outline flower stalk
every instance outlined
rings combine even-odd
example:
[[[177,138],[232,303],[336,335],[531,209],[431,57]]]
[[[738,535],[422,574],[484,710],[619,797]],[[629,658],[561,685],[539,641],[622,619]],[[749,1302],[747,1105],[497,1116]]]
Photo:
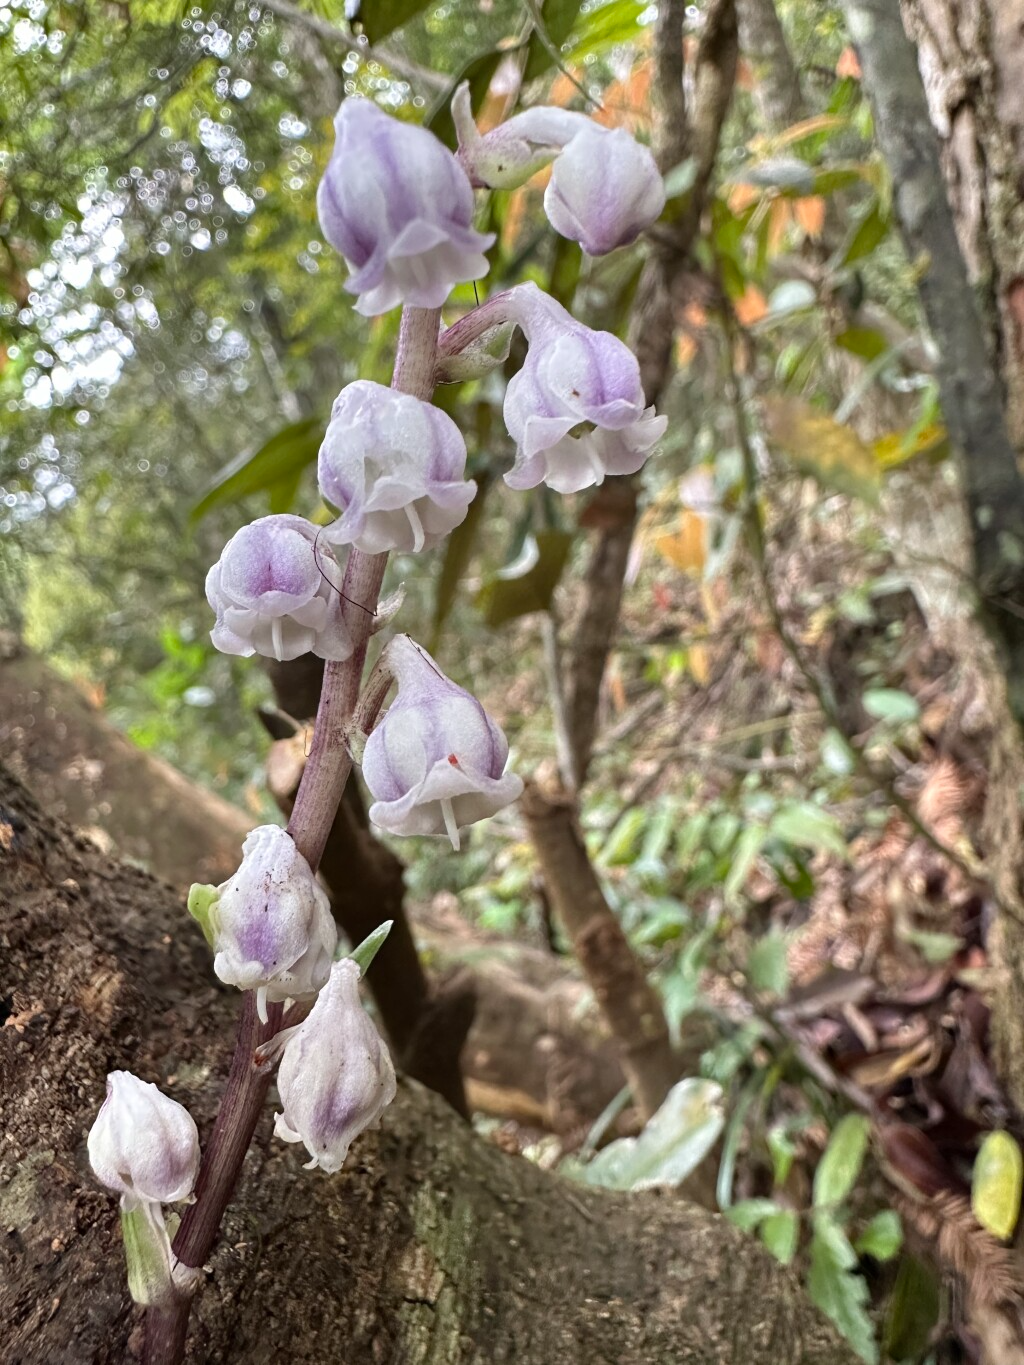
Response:
[[[354,647],[347,660],[327,662],[311,750],[287,830],[312,870],[316,871],[353,764],[347,739],[355,708],[388,555],[368,555],[352,550],[342,585],[342,613]],[[210,1255],[273,1079],[269,1064],[255,1061],[256,1049],[274,1037],[282,1023],[283,1005],[269,1004],[267,1024],[258,1020],[255,991],[245,991],[230,1071],[215,1125],[201,1163],[193,1204],[186,1210],[172,1245],[172,1260],[197,1271]],[[440,309],[403,309],[392,387],[426,400],[432,395]],[[173,1301],[147,1311],[144,1365],[178,1365],[183,1358],[192,1294],[180,1292]]]

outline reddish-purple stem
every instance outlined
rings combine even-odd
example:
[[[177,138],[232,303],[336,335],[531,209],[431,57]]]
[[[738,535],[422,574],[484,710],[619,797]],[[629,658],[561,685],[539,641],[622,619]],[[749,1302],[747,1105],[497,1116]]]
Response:
[[[388,555],[366,555],[354,549],[350,552],[343,583],[343,615],[356,646],[345,662],[327,662],[311,750],[287,829],[314,871],[318,865],[353,763],[347,747],[347,733],[356,705]],[[282,1005],[270,1005],[268,1025],[261,1025],[256,1013],[254,992],[245,992],[229,1075],[215,1124],[204,1153],[193,1203],[185,1212],[171,1248],[175,1259],[184,1267],[202,1267],[212,1250],[263,1107],[272,1078],[271,1067],[255,1065],[254,1050],[275,1035],[281,1023]],[[426,400],[432,396],[440,311],[405,308],[402,315],[392,387]],[[147,1310],[144,1365],[178,1365],[183,1360],[192,1295],[182,1293],[172,1303]]]

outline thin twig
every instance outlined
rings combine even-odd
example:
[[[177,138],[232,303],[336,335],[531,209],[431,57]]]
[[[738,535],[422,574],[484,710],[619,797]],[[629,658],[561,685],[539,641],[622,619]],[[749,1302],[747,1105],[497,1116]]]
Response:
[[[287,0],[261,0],[263,7],[280,17],[305,29],[327,42],[343,47],[367,61],[374,61],[413,81],[417,81],[437,91],[447,90],[449,83],[448,78],[384,48],[371,46],[347,33],[336,25],[301,10]]]

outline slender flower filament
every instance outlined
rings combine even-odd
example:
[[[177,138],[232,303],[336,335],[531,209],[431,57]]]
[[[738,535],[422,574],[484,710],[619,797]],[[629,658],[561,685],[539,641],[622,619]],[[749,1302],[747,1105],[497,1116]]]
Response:
[[[440,803],[442,813],[446,830],[453,848],[456,852],[460,850],[460,833],[455,818],[451,798],[443,798]]]

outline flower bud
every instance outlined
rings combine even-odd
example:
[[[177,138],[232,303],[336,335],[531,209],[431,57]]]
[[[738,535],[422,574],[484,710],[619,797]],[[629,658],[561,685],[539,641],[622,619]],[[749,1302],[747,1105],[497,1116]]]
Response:
[[[396,1079],[389,1051],[359,1000],[359,966],[349,958],[334,963],[330,977],[307,1018],[295,1030],[285,1045],[277,1080],[283,1112],[275,1117],[275,1134],[287,1142],[303,1142],[311,1158],[306,1168],[319,1167],[329,1174],[342,1168],[352,1141],[367,1128],[374,1126],[396,1093]]]
[[[651,152],[623,129],[606,130],[593,123],[572,138],[555,161],[544,197],[544,209],[553,227],[562,236],[579,243],[590,256],[600,256],[635,240],[638,235],[661,215],[666,199],[663,181]]]
[[[259,1018],[267,1022],[266,1003],[314,996],[328,980],[338,935],[328,898],[288,832],[276,825],[263,825],[249,832],[243,845],[243,861],[236,872],[203,907],[215,956],[213,969],[220,980],[241,990],[256,989]]]
[[[125,1197],[147,1203],[168,1203],[185,1199],[192,1193],[198,1174],[200,1156],[198,1132],[194,1120],[182,1105],[163,1094],[154,1083],[146,1083],[128,1071],[114,1071],[107,1076],[107,1095],[87,1139],[88,1154],[93,1171],[104,1185]]]
[[[576,322],[559,304],[531,285],[510,292],[519,296],[516,307],[530,344],[524,365],[508,385],[504,405],[505,424],[517,445],[516,463],[505,477],[510,488],[527,489],[543,483],[559,493],[573,493],[602,482],[606,475],[636,473],[666,429],[667,418],[658,416],[645,403],[637,359],[627,347],[611,333],[589,329]]]
[[[482,278],[488,270],[484,252],[495,238],[472,229],[474,201],[469,179],[451,152],[429,131],[386,115],[370,99],[346,98],[335,120],[336,144],[316,197],[323,234],[345,259],[352,272],[345,287],[358,296],[356,310],[367,316],[383,313],[401,303],[423,308],[440,307],[456,283]]]
[[[330,548],[318,542],[318,529],[300,516],[280,514],[264,517],[240,529],[227,544],[206,578],[206,596],[218,619],[210,635],[215,646],[224,653],[246,656],[257,654],[285,662],[308,652],[326,660],[345,660],[352,652],[351,637],[342,617],[341,571]]]
[[[503,733],[473,696],[449,680],[425,651],[406,636],[398,636],[387,646],[387,662],[398,685],[398,697],[367,739],[362,759],[363,778],[375,800],[368,813],[372,822],[389,833],[400,835],[448,835],[455,850],[460,846],[459,830],[493,814],[519,797],[523,784],[517,776],[504,772],[509,747]]]
[[[392,550],[417,552],[435,547],[464,517],[477,489],[474,482],[465,480],[466,446],[454,421],[438,408],[418,398],[364,379],[347,385],[336,400],[318,460],[319,489],[326,500],[342,510],[341,517],[324,531],[325,538],[336,544],[350,544],[370,555]]]
[[[651,152],[624,129],[606,129],[583,114],[550,106],[535,106],[519,113],[482,136],[472,119],[468,87],[462,85],[451,103],[459,141],[459,158],[474,186],[509,189],[524,184],[539,168],[555,161],[544,199],[545,212],[557,233],[580,243],[591,256],[603,255],[632,241],[662,213],[666,199],[663,181]]]

